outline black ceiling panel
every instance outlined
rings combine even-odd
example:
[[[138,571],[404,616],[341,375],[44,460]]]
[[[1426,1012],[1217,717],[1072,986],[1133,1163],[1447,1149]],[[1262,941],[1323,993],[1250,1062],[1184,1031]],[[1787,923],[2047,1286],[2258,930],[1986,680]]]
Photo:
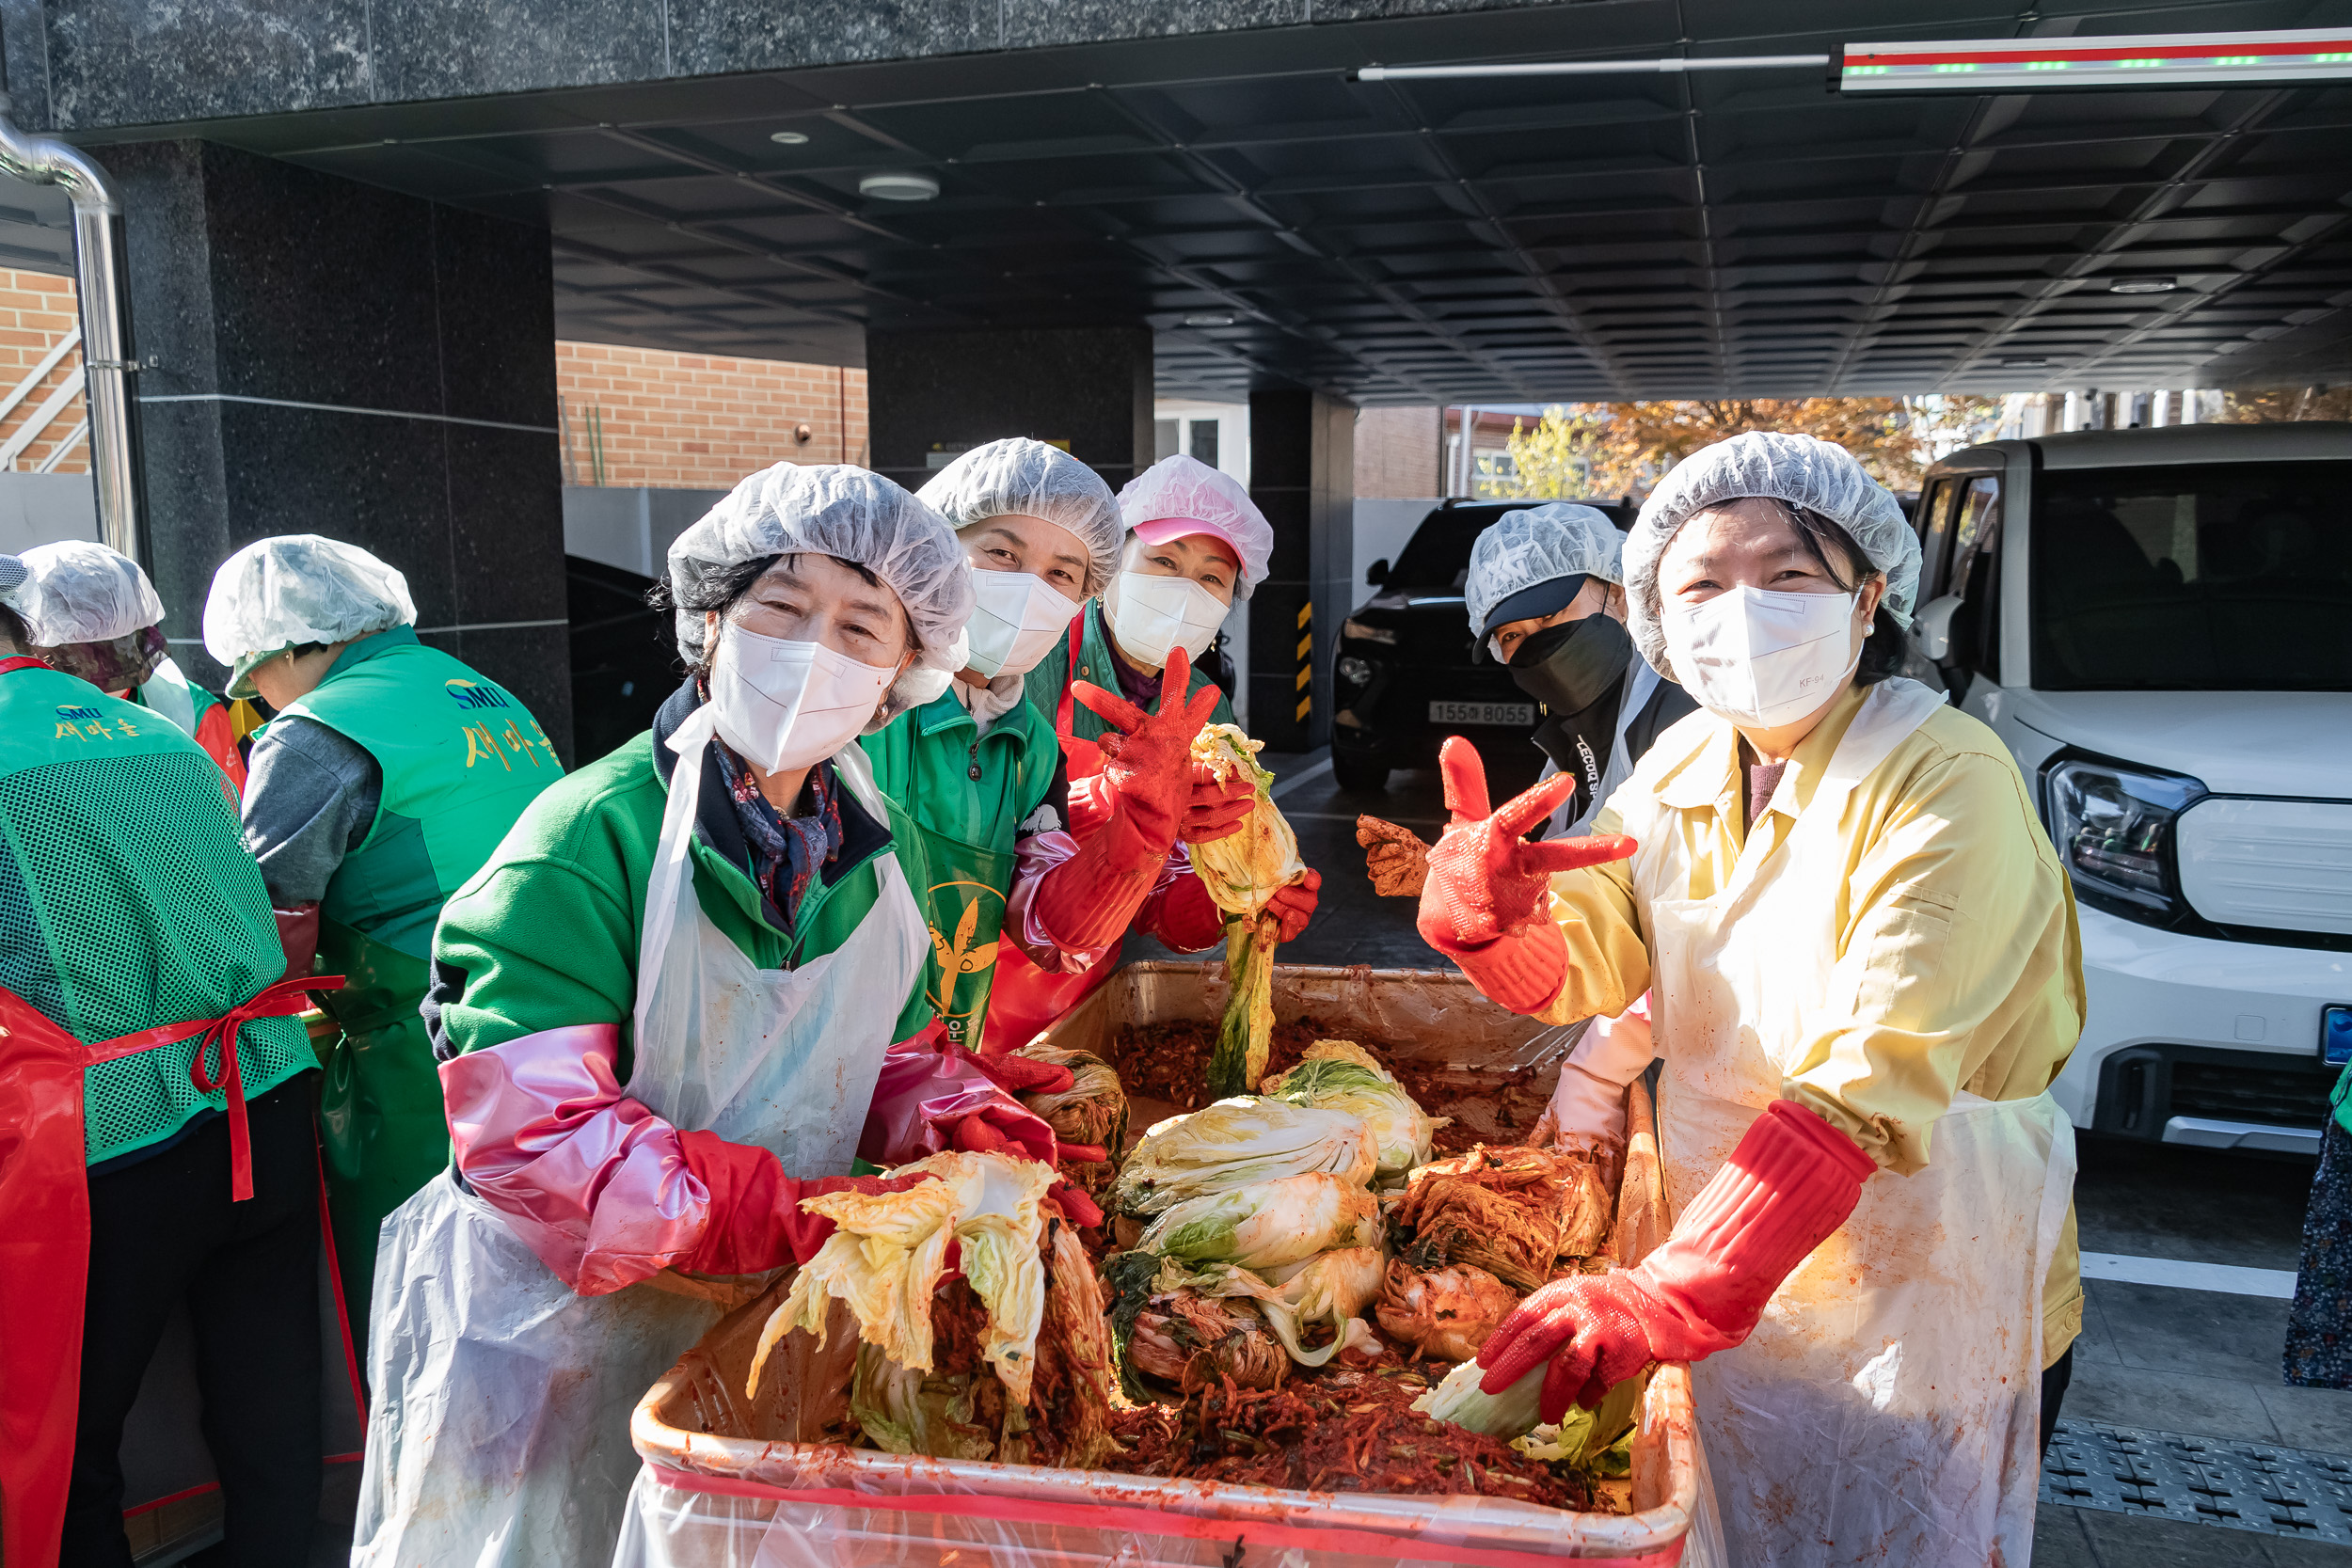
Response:
[[[1362,403],[2056,388],[2276,384],[2352,378],[2352,88],[1837,97],[1815,69],[1363,83],[1350,71],[1372,62],[1820,54],[1846,40],[2330,25],[2352,16],[2352,0],[2250,0],[2200,7],[2144,0],[2055,0],[2025,10],[1971,0],[1622,1],[925,60],[299,116],[202,128],[269,154],[551,229],[560,331],[615,341],[861,363],[865,329],[1144,322],[1157,331],[1162,386],[1196,397],[1302,382]],[[926,174],[938,197],[898,203],[860,192],[875,173]],[[2114,293],[2116,282],[2165,283],[2163,293]]]

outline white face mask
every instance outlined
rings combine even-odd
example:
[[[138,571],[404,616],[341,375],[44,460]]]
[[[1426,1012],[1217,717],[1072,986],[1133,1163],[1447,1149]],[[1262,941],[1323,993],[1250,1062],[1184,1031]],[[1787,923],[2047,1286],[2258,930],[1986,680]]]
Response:
[[[1111,628],[1120,647],[1129,657],[1152,667],[1164,667],[1172,649],[1181,645],[1195,662],[1211,646],[1230,608],[1195,579],[1122,571],[1118,578],[1117,603],[1111,613]]]
[[[1034,574],[975,569],[973,573],[977,607],[967,627],[969,653],[967,667],[993,680],[998,676],[1024,674],[1037,665],[1058,641],[1083,607]]]
[[[1851,633],[1858,594],[1774,592],[1740,587],[1692,607],[1668,606],[1661,619],[1671,662],[1677,679],[1695,701],[1711,712],[1750,728],[1766,729],[1794,721],[1822,705],[1856,669],[1860,653]]]
[[[896,667],[874,667],[814,642],[773,639],[723,621],[707,684],[719,735],[740,755],[768,773],[808,767],[837,752],[864,731],[898,673]]]

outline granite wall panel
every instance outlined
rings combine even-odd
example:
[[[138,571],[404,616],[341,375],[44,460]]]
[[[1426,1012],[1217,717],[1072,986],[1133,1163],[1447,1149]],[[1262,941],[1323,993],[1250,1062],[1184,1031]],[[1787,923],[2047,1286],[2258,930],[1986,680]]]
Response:
[[[210,144],[176,142],[107,147],[103,155],[129,196],[128,267],[140,351],[163,361],[139,380],[151,565],[164,601],[183,608],[167,635],[193,639],[214,572],[226,554],[255,539],[290,531],[327,533],[374,552],[405,575],[422,628],[564,620],[565,607],[549,256],[546,234]],[[481,669],[528,698],[565,754],[570,743],[568,643],[563,625],[507,626],[520,635],[481,641]],[[217,683],[226,673],[186,642],[191,672]]]
[[[1560,0],[0,0],[0,34],[20,123],[38,129],[85,131],[366,104],[453,100],[500,94],[936,56],[1560,4]]]

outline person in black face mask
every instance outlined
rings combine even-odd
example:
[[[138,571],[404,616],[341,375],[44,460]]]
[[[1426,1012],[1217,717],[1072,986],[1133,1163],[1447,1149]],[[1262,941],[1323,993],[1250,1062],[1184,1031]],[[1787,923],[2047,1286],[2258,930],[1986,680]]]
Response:
[[[1504,515],[1470,549],[1470,578],[1462,586],[1482,650],[1509,668],[1513,684],[1543,705],[1543,722],[1535,726],[1535,743],[1552,762],[1543,774],[1574,773],[1577,792],[1553,816],[1543,836],[1562,839],[1586,832],[1613,789],[1625,782],[1660,731],[1699,705],[1633,654],[1633,640],[1625,630],[1624,539],[1613,522],[1591,507],[1558,502]]]
[[[1515,683],[1541,705],[1542,719],[1532,738],[1549,759],[1544,778],[1565,770],[1579,778],[1578,791],[1555,814],[1541,836],[1553,839],[1584,833],[1604,802],[1662,730],[1697,707],[1686,692],[1638,657],[1625,626],[1626,605],[1621,568],[1622,535],[1605,515],[1589,506],[1554,502],[1506,514],[1475,541],[1465,584],[1470,621],[1480,653],[1505,665]],[[1426,847],[1406,830],[1364,816],[1357,832],[1377,892],[1418,895]]]

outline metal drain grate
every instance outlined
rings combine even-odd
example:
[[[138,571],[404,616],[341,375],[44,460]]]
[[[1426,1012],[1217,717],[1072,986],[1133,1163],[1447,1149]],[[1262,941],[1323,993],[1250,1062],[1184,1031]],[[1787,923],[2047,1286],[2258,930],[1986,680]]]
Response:
[[[2352,1458],[2241,1440],[2228,1440],[2061,1419],[2045,1455],[2040,1495],[2042,1504],[2079,1507],[2262,1533],[2352,1544]]]

